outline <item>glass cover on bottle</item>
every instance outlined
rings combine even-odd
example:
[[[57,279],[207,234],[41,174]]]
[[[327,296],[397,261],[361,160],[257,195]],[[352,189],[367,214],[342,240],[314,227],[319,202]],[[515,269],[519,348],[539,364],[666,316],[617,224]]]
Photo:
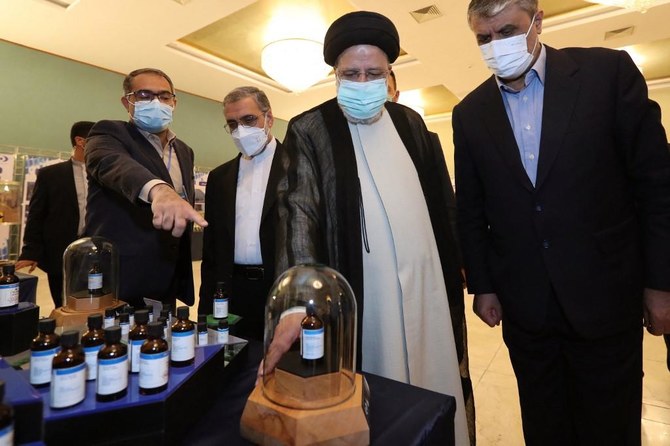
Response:
[[[333,269],[320,265],[298,265],[287,270],[276,280],[267,300],[265,318],[265,336],[262,386],[265,397],[278,404],[295,409],[314,409],[327,407],[341,403],[353,394],[355,386],[356,342],[356,301],[351,287],[342,275]]]

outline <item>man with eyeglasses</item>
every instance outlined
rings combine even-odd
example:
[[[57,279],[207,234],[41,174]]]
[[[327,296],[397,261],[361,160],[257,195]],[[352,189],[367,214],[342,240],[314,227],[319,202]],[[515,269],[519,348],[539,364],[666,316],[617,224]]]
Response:
[[[300,263],[322,263],[334,268],[344,275],[353,288],[357,302],[359,367],[368,372],[454,396],[457,402],[455,425],[456,445],[469,444],[468,417],[474,434],[474,416],[466,350],[463,293],[458,249],[449,221],[454,208],[448,205],[449,182],[443,153],[435,150],[421,116],[407,107],[387,101],[387,77],[400,51],[398,31],[389,19],[377,13],[361,11],[344,15],[330,25],[324,40],[324,60],[335,69],[338,96],[290,120],[285,141],[289,162],[287,180],[280,182],[278,250],[278,272]],[[290,337],[298,335],[301,313],[281,319],[273,344],[260,373],[270,373]]]
[[[89,190],[86,218],[86,235],[101,236],[113,241],[120,255],[119,284],[119,298],[134,306],[144,307],[144,298],[174,305],[177,298],[189,306],[195,302],[190,249],[191,221],[205,227],[207,223],[193,207],[194,195],[193,171],[194,155],[192,149],[179,139],[169,128],[177,101],[172,82],[167,75],[158,69],[146,68],[133,71],[123,81],[124,94],[120,100],[130,116],[129,122],[102,120],[91,129],[86,147],[86,163],[89,181]]]
[[[658,104],[649,100],[646,81],[627,52],[600,48],[552,48],[540,42],[544,15],[536,0],[472,0],[466,17],[483,59],[493,75],[454,107],[453,119],[459,227],[470,292],[474,294],[473,310],[490,327],[500,324],[518,384],[525,443],[529,445],[640,445],[641,439],[643,320],[651,334],[670,333],[670,159]]]
[[[234,89],[223,99],[223,109],[226,122],[225,127],[240,152],[238,156],[213,170],[209,174],[205,202],[205,217],[210,225],[204,230],[203,243],[203,255],[201,269],[202,280],[198,312],[208,314],[212,313],[216,282],[225,281],[229,292],[229,312],[243,318],[230,328],[232,333],[240,337],[263,341],[264,329],[264,308],[268,293],[273,283],[276,219],[276,191],[278,182],[283,173],[281,162],[282,145],[271,133],[274,120],[269,100],[264,92],[255,87],[247,86]]]

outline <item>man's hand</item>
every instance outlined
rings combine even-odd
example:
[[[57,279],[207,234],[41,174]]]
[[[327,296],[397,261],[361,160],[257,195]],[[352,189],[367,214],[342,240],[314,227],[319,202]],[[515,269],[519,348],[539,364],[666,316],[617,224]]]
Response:
[[[478,294],[474,296],[473,309],[476,315],[489,326],[492,327],[499,325],[503,316],[502,307],[495,293],[487,293],[485,294]]]
[[[301,326],[301,322],[305,315],[302,311],[288,315],[280,320],[276,328],[275,334],[269,347],[265,358],[261,363],[258,370],[256,385],[260,383],[264,374],[268,374],[272,373],[275,367],[281,358],[290,348],[293,344],[300,336]]]
[[[180,197],[171,187],[166,184],[159,184],[151,188],[149,195],[153,217],[152,223],[155,228],[170,231],[174,237],[180,237],[183,233],[189,220],[205,228],[208,224],[200,214],[194,210],[188,202]]]
[[[15,266],[15,270],[19,270],[26,267],[29,267],[28,273],[32,273],[34,269],[38,266],[38,262],[33,260],[18,260]]]
[[[670,291],[663,291],[646,288],[643,295],[644,303],[643,309],[644,321],[648,332],[653,335],[670,334]]]

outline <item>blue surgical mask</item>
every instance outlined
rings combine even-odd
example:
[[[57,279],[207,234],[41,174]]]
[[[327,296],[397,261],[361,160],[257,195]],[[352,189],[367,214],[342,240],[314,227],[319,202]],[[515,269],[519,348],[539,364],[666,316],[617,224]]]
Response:
[[[171,124],[173,108],[169,105],[162,103],[157,99],[156,100],[136,102],[134,105],[134,111],[133,120],[139,128],[150,133],[158,133],[166,129]]]
[[[340,80],[337,93],[337,101],[341,108],[349,115],[354,118],[363,120],[372,118],[378,115],[381,111],[387,99],[387,87],[386,78],[363,82],[357,82],[345,80]]]

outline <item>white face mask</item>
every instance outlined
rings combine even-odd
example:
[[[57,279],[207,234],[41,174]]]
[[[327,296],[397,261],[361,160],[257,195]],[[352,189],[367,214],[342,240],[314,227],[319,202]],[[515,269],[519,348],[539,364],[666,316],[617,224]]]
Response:
[[[527,33],[503,39],[495,40],[479,46],[483,58],[489,69],[498,77],[502,79],[516,79],[523,75],[530,66],[533,60],[533,53],[539,41],[539,35],[536,41],[532,51],[528,53],[526,39],[534,23],[535,15],[527,32]]]
[[[265,129],[265,125],[263,128],[253,127],[245,127],[239,124],[236,129],[231,132],[231,135],[236,146],[242,154],[249,158],[253,157],[261,153],[267,144],[268,138],[268,134]],[[264,118],[267,125],[267,117]]]

